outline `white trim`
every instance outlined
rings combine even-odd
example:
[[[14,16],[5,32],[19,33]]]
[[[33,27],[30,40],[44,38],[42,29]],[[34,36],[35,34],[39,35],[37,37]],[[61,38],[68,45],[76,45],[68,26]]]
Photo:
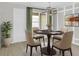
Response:
[[[74,42],[71,43],[78,46],[79,46],[79,44]]]
[[[72,44],[79,46],[79,43],[78,43],[74,41],[79,40],[77,39],[74,40],[73,38]]]
[[[65,6],[64,9],[64,14],[63,21],[63,25],[65,25],[65,16],[66,12],[65,11]],[[65,26],[64,27],[65,29]]]
[[[74,15],[75,11],[75,4],[73,2],[73,8],[72,6],[73,10],[72,9]],[[74,26],[73,28],[73,32],[75,32],[75,28]],[[75,37],[75,33],[74,33],[73,37]]]
[[[70,8],[70,9],[65,9],[65,6],[63,10],[60,11],[58,11],[59,14],[60,12],[65,12],[73,9],[73,8]],[[65,9],[65,10],[64,9]]]
[[[28,40],[23,41],[13,42],[9,43],[11,44],[23,42],[26,42]]]
[[[59,13],[64,12],[64,10],[60,11],[57,12]]]
[[[73,8],[69,9],[66,9],[65,12],[71,10],[73,10]]]
[[[57,13],[57,30],[58,28],[58,11]]]

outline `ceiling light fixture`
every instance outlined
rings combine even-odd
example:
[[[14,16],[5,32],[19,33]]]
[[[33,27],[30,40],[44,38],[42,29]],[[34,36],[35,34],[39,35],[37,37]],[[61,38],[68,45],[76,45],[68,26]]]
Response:
[[[49,5],[46,9],[46,10],[48,13],[48,14],[52,16],[52,15],[57,13],[57,9],[56,8],[52,8],[51,3],[52,2],[48,2]]]

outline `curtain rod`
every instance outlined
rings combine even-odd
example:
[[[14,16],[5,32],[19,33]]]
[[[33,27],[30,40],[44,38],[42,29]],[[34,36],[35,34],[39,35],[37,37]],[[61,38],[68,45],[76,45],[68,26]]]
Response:
[[[33,9],[45,10],[47,9],[45,9],[33,7],[29,7]]]

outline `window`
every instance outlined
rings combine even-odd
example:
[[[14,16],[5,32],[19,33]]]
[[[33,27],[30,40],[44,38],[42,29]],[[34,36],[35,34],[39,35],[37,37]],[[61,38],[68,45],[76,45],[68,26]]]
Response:
[[[32,18],[32,27],[36,27],[40,28],[40,23],[39,16],[37,15],[33,15]]]

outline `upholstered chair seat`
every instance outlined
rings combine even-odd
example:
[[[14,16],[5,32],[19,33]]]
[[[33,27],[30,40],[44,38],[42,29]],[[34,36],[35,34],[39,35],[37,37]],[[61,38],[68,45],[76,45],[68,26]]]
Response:
[[[37,50],[38,45],[40,48],[40,52],[41,50],[41,43],[37,41],[34,41],[33,37],[31,32],[27,32],[29,33],[26,33],[27,42],[26,51],[27,54],[28,46],[30,47],[30,56],[32,56],[32,48],[35,47],[36,48],[36,52]]]
[[[33,46],[38,46],[42,44],[39,42],[27,42],[28,45]]]
[[[33,39],[39,40],[40,44],[42,39],[43,41],[44,46],[45,44],[44,35],[33,33],[37,30],[39,30],[39,28],[35,27],[33,27],[32,30]]]

